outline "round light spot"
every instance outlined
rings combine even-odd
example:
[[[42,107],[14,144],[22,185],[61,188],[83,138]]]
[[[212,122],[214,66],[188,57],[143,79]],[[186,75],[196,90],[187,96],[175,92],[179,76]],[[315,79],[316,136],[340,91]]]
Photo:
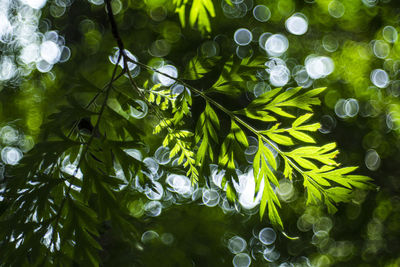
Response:
[[[278,251],[274,250],[270,250],[266,249],[263,254],[264,259],[269,262],[274,262],[278,260],[280,256],[280,253]]]
[[[127,60],[127,67],[131,72],[133,77],[134,77],[138,74],[135,74],[140,70],[139,66],[135,63],[133,63],[138,61],[137,57],[132,54],[129,50],[125,49],[124,50],[125,55],[128,59]],[[112,64],[118,64],[122,68],[124,68],[124,61],[121,57],[118,62],[118,60],[120,53],[119,49],[116,47],[113,49],[115,50],[114,54],[109,56],[109,59]]]
[[[343,16],[345,12],[345,8],[343,4],[340,1],[334,0],[328,4],[328,11],[331,16],[335,18],[339,18]]]
[[[222,188],[222,180],[224,176],[225,172],[225,170],[223,170],[219,171],[219,169],[217,165],[212,165],[214,164],[210,165],[210,171],[212,180],[214,184],[220,188]]]
[[[169,86],[175,83],[175,79],[178,77],[178,73],[177,68],[171,65],[166,65],[161,67],[157,70],[161,73],[157,73],[157,78],[160,83],[165,86]]]
[[[245,149],[244,153],[247,155],[254,155],[258,150],[258,141],[255,137],[251,136],[248,136],[248,140],[249,146]]]
[[[330,133],[335,126],[336,126],[336,122],[334,118],[329,115],[323,115],[320,120],[321,127],[319,129],[320,132],[324,134],[326,134]]]
[[[148,107],[146,103],[144,101],[140,100],[134,100],[134,102],[138,105],[137,107],[141,109],[137,109],[136,107],[130,106],[130,110],[129,115],[134,118],[137,119],[141,119],[145,117],[147,115],[148,111]]]
[[[201,50],[202,54],[206,57],[213,57],[218,55],[219,51],[219,47],[217,42],[213,41],[205,41],[201,46]]]
[[[228,242],[228,249],[229,249],[231,253],[236,254],[240,253],[244,251],[247,245],[246,241],[241,237],[239,236],[235,236],[231,238],[230,238]]]
[[[374,85],[380,88],[384,88],[388,86],[389,82],[389,77],[386,71],[385,71],[381,69],[376,69],[372,71],[370,77],[371,80]]]
[[[389,56],[390,51],[390,47],[385,41],[381,40],[378,40],[374,42],[373,49],[374,55],[379,58],[383,59]]]
[[[206,189],[205,191],[204,189],[202,196],[202,200],[205,205],[209,207],[214,207],[217,205],[218,205],[220,197],[218,191],[211,189]]]
[[[0,81],[9,80],[14,77],[17,73],[17,69],[16,66],[11,58],[7,56],[3,56],[0,60]]]
[[[149,231],[144,232],[141,237],[141,241],[144,243],[148,243],[154,240],[154,239],[158,239],[159,238],[159,234],[156,232],[152,230],[147,230]]]
[[[152,43],[149,49],[149,52],[152,56],[157,57],[163,57],[167,55],[168,55],[172,48],[171,43],[164,39],[159,39],[161,40],[157,40]]]
[[[269,61],[265,62],[265,67],[266,65],[267,69],[271,69],[272,68],[280,65],[285,66],[286,66],[286,62],[283,59],[275,57],[273,59],[272,57]]]
[[[164,165],[169,163],[171,159],[170,158],[170,151],[168,147],[165,147],[161,146],[156,151],[155,150],[154,157],[159,164]]]
[[[53,65],[54,64],[49,64],[48,62],[44,60],[39,60],[41,61],[36,62],[36,66],[37,70],[43,73],[47,73],[48,72],[52,69]]]
[[[376,171],[379,168],[381,160],[379,154],[373,149],[371,149],[367,151],[365,158],[365,164],[368,169],[372,171]]]
[[[309,79],[309,76],[305,68],[305,67],[298,65],[297,67],[296,65],[294,69],[293,67],[293,76],[295,80],[299,86],[303,86],[308,83]]]
[[[66,11],[66,7],[65,6],[61,6],[54,4],[52,4],[49,9],[50,9],[50,13],[54,18],[58,18],[64,15],[65,11]]]
[[[259,190],[256,196],[255,188],[255,184],[254,175],[252,170],[251,170],[247,173],[245,173],[241,175],[239,175],[239,185],[235,185],[235,187],[239,195],[239,202],[243,208],[248,210],[252,209],[257,206],[260,202],[261,201],[262,193],[264,189],[264,181],[261,182]]]
[[[179,84],[175,84],[171,89],[171,94],[174,98],[175,97],[179,95],[184,92],[185,88],[183,85]]]
[[[0,138],[3,144],[7,144],[10,145],[16,143],[18,140],[20,135],[19,134],[17,130],[12,127],[8,125],[7,125],[0,129]]]
[[[334,108],[335,112],[336,115],[341,118],[346,118],[347,116],[345,109],[346,100],[344,99],[339,99],[336,103]]]
[[[154,21],[159,22],[164,21],[167,16],[168,11],[167,10],[164,6],[159,6],[150,10],[150,16]]]
[[[306,70],[309,76],[313,79],[317,79],[325,77],[333,72],[334,68],[334,64],[332,59],[328,57],[324,56],[310,56],[306,58],[305,64]]]
[[[100,5],[104,4],[104,0],[89,0],[89,2],[95,5]]]
[[[253,55],[254,52],[253,51],[251,47],[252,46],[238,46],[236,49],[236,54],[240,59],[249,58]]]
[[[19,58],[25,64],[29,64],[35,62],[36,62],[39,57],[39,46],[36,44],[28,44],[30,45],[26,46],[21,50]]]
[[[148,157],[144,159],[143,162],[148,169],[151,173],[155,174],[157,173],[159,168],[159,164],[155,161],[155,159]]]
[[[266,92],[271,90],[270,86],[265,82],[261,81],[261,82],[256,83],[253,89],[254,96],[257,97],[258,97]]]
[[[279,186],[276,190],[276,191],[278,195],[282,200],[287,202],[291,200],[294,195],[295,191],[292,182],[286,179],[283,179],[279,181]]]
[[[23,3],[29,6],[34,9],[41,9],[45,5],[47,0],[22,0]]]
[[[351,99],[346,100],[344,107],[345,112],[348,117],[353,117],[357,115],[359,111],[359,105],[357,100],[353,98],[349,98]]]
[[[395,98],[396,97],[400,96],[400,80],[395,80],[397,81],[393,81],[391,84],[390,91],[389,89],[391,96],[392,94]]]
[[[159,182],[152,182],[154,183],[150,186],[147,186],[145,190],[145,195],[151,200],[161,200],[163,196],[164,192],[164,190],[162,186]]]
[[[83,178],[83,174],[80,168],[77,168],[77,163],[71,163],[69,159],[69,156],[68,156],[63,160],[61,170],[65,173],[71,176],[73,176],[79,179],[81,179]],[[79,191],[78,188],[77,190]],[[75,185],[74,187],[76,187]]]
[[[136,160],[141,161],[142,159],[142,154],[139,150],[135,149],[124,149],[125,154],[126,153],[130,156],[136,159]]]
[[[270,10],[267,6],[263,5],[258,5],[254,7],[253,11],[253,15],[255,19],[261,22],[265,22],[269,20],[271,16],[271,14]]]
[[[306,33],[308,29],[308,23],[306,18],[304,14],[300,13],[297,13],[293,15],[286,20],[285,25],[286,29],[291,33],[295,35],[302,35]]]
[[[125,52],[125,56],[129,58],[129,59],[137,62],[138,60],[136,56],[135,56],[129,51],[125,49],[124,52]],[[131,71],[132,71],[139,66],[133,62],[128,60],[127,65],[128,69]],[[121,62],[119,63],[122,68],[123,66],[123,61],[119,61]]]
[[[315,232],[312,238],[312,239],[311,243],[318,246],[323,246],[327,244],[328,241],[329,243],[329,233],[325,231],[321,230],[316,232]]]
[[[272,228],[266,227],[267,228],[263,228],[259,233],[259,237],[258,235],[260,241],[265,245],[270,245],[274,243],[276,239],[276,234],[274,230]]]
[[[44,41],[40,46],[40,55],[44,61],[45,59],[45,61],[50,64],[54,64],[58,62],[61,54],[60,49],[57,44],[52,41]]]
[[[280,34],[275,34],[270,36],[267,40],[265,44],[265,49],[270,56],[279,56],[286,52],[289,46],[289,44],[288,40],[284,35]]]
[[[3,148],[1,152],[1,158],[4,163],[10,165],[16,165],[20,161],[23,156],[23,154],[20,149],[13,147],[9,147],[7,146]]]
[[[388,128],[388,129],[393,130],[398,130],[400,127],[400,117],[398,113],[396,112],[390,112],[386,117],[386,124]]]
[[[13,32],[13,27],[9,20],[7,16],[7,14],[1,13],[0,14],[0,41],[6,43],[12,38]]]
[[[260,48],[264,50],[265,50],[265,46],[266,42],[268,39],[272,34],[268,32],[264,32],[266,33],[261,33],[258,39],[258,43]]]
[[[249,30],[244,28],[239,28],[241,29],[236,30],[234,34],[234,39],[235,43],[241,46],[244,46],[249,44],[252,40],[252,34]]]
[[[337,50],[339,46],[338,39],[333,36],[329,35],[325,35],[322,40],[322,44],[324,49],[329,52],[333,52]]]
[[[320,231],[323,231],[329,233],[333,226],[333,224],[332,220],[328,217],[320,217],[317,222],[313,225],[313,232],[316,233]]]
[[[313,225],[316,221],[315,217],[311,216],[313,215],[307,214],[306,213],[299,217],[299,218],[297,221],[297,227],[300,231],[305,232],[310,231]]]
[[[290,78],[290,73],[289,69],[286,66],[280,65],[274,67],[269,70],[270,78],[270,84],[276,87],[280,87],[285,86],[288,82]]]
[[[377,4],[378,0],[362,0],[363,4],[368,7],[373,7]]]
[[[68,61],[71,55],[71,51],[67,46],[63,46],[62,48],[59,62],[62,63]]]
[[[173,234],[169,233],[164,233],[161,235],[161,239],[162,243],[164,243],[166,245],[171,245],[173,243],[174,239],[174,238]]]
[[[241,3],[235,4],[230,4],[226,1],[221,1],[221,5],[224,15],[228,18],[240,18],[245,16],[248,10],[248,8],[246,4],[242,1]]]
[[[234,267],[249,267],[251,263],[251,259],[249,255],[246,253],[241,253],[236,255],[235,256],[232,262]]]
[[[191,185],[190,179],[188,177],[181,175],[174,174],[170,174],[166,179],[166,183],[171,187],[167,189],[178,194],[179,194],[183,196],[184,197],[188,197],[192,195],[193,189]]]
[[[152,217],[156,217],[160,215],[162,210],[162,206],[161,202],[157,201],[151,201],[147,203],[146,204],[144,208],[144,209],[147,215]]]
[[[383,37],[387,42],[392,43],[396,42],[396,41],[398,37],[398,33],[396,29],[392,26],[385,26],[382,33]]]

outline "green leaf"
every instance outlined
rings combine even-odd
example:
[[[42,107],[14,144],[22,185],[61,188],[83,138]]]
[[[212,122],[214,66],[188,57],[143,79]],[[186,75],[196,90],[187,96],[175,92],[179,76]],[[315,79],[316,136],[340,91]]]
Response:
[[[189,21],[191,27],[195,27],[196,23],[199,29],[202,33],[208,32],[211,32],[211,28],[210,17],[215,17],[215,13],[214,6],[212,0],[193,0],[192,5],[190,10]]]
[[[294,144],[291,138],[284,135],[274,133],[270,132],[266,132],[266,135],[273,141],[281,145],[289,146],[294,145]]]
[[[308,113],[306,114],[305,114],[296,119],[292,124],[293,129],[294,128],[301,125],[302,124],[310,119],[313,115],[312,113]]]
[[[264,215],[267,204],[268,204],[268,216],[270,221],[273,226],[283,230],[283,224],[277,209],[276,205],[280,206],[279,200],[277,198],[270,184],[266,181],[265,180],[265,185],[260,205],[260,217],[261,219]]]
[[[203,58],[198,56],[194,56],[188,63],[184,73],[183,78],[187,80],[197,80],[202,78],[208,73],[212,70],[219,61],[221,57]]]
[[[304,142],[311,143],[315,143],[315,140],[310,136],[306,134],[299,131],[297,131],[292,129],[288,131],[290,135],[291,135],[297,139]]]
[[[244,133],[240,127],[232,120],[231,123],[231,130],[234,134],[236,141],[244,147],[242,148],[246,148],[248,147],[248,143],[246,135]]]
[[[350,198],[351,189],[340,187],[334,187],[326,189],[327,196],[328,195],[333,201],[338,202],[347,202]]]

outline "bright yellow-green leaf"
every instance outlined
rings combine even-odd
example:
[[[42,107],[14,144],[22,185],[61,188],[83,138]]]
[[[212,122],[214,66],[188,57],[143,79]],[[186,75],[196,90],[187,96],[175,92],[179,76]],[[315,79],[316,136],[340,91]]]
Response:
[[[312,113],[309,113],[305,114],[296,119],[292,124],[292,127],[296,127],[299,126],[311,118],[313,115]]]
[[[289,134],[296,138],[297,139],[304,142],[311,143],[315,143],[315,140],[310,136],[302,132],[298,131],[291,129],[293,130],[289,130]]]
[[[266,135],[273,141],[281,145],[290,146],[294,144],[291,138],[287,136],[279,134],[272,133],[270,132],[266,132]]]
[[[190,10],[189,21],[191,27],[193,27],[197,24],[199,30],[203,33],[207,32],[211,32],[211,28],[210,17],[215,17],[215,12],[213,2],[212,0],[193,0],[192,5]]]

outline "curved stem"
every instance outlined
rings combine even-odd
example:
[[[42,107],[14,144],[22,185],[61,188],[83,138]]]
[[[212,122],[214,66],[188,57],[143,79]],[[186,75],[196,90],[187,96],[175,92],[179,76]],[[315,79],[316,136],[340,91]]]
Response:
[[[112,9],[110,0],[106,0],[106,5],[108,13],[110,20],[112,31],[113,36],[117,42],[120,52],[123,56],[124,64],[124,68],[127,68],[127,60],[133,63],[171,79],[181,84],[186,87],[193,92],[199,95],[204,99],[209,102],[216,107],[226,114],[232,119],[236,121],[257,136],[261,137],[265,142],[278,152],[279,155],[287,160],[292,167],[305,178],[309,176],[282,151],[278,146],[273,143],[261,133],[250,125],[237,116],[231,111],[226,108],[217,102],[202,91],[188,84],[183,81],[168,74],[162,72],[152,67],[133,59],[128,57],[125,52],[123,43],[121,38],[118,32],[118,28],[115,21],[114,17],[112,13]],[[134,82],[128,70],[128,76],[131,82],[136,88],[139,93],[140,91]]]
[[[234,120],[243,126],[256,135],[261,137],[264,141],[279,153],[282,157],[286,158],[291,165],[302,175],[306,175],[302,169],[296,164],[276,145],[263,135],[257,130],[237,116],[231,111],[226,108],[217,102],[202,91],[192,86],[177,78],[171,76],[165,73],[161,72],[156,69],[149,66],[138,61],[136,61],[128,57],[130,61],[147,69],[155,72],[165,76],[181,84],[189,89],[193,92],[199,95],[204,99],[222,111]]]

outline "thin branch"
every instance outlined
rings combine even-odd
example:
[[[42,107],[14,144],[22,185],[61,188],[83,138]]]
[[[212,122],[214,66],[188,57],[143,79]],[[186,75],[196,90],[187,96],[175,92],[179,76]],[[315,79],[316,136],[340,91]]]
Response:
[[[128,57],[124,49],[124,45],[122,39],[119,34],[117,25],[112,11],[111,0],[106,0],[106,8],[110,22],[111,28],[112,33],[117,43],[119,50],[119,55],[122,55],[123,63],[125,71],[126,70],[130,84],[136,90],[138,94],[154,112],[159,119],[159,120],[164,122],[170,134],[174,132],[173,127],[164,117],[160,110],[159,111],[158,106],[155,106],[151,103],[148,100],[141,90],[137,85],[133,79],[128,67],[128,61],[133,62],[137,62]],[[181,142],[177,142],[182,151],[186,155],[185,151],[187,150]],[[196,167],[192,164],[187,155],[186,157],[191,169],[196,169]],[[148,66],[141,63],[137,65],[142,65],[148,68]]]
[[[171,76],[145,64],[131,58],[127,56],[124,50],[124,46],[121,38],[119,34],[118,29],[113,13],[112,14],[111,0],[105,0],[108,14],[110,21],[112,33],[117,43],[124,60],[124,68],[127,68],[127,61],[131,62],[162,75],[175,81],[181,84],[186,87],[193,92],[199,95],[204,99],[222,111],[234,120],[250,131],[257,136],[261,137],[264,141],[279,153],[279,155],[286,159],[292,167],[305,177],[307,176],[304,171],[287,156],[278,146],[273,143],[261,133],[250,125],[234,114],[234,113],[223,106],[207,95],[202,91],[192,86],[177,78]],[[137,86],[133,81],[128,70],[128,76],[138,92],[141,92]]]
[[[259,136],[269,145],[274,149],[283,157],[287,159],[288,161],[300,174],[305,175],[303,170],[299,167],[289,158],[285,154],[278,146],[273,143],[263,135],[257,130],[234,114],[234,113],[223,106],[210,97],[202,91],[190,85],[179,79],[169,75],[147,65],[135,60],[129,58],[130,61],[147,69],[155,72],[165,76],[181,84],[186,87],[193,92],[199,95],[204,99],[222,111],[234,120],[249,130],[257,136]]]
[[[96,94],[88,103],[84,108],[86,109],[90,108],[92,104],[96,101],[99,96],[104,93],[104,92],[109,86],[112,83],[119,79],[125,73],[125,69],[123,69],[120,74],[119,74],[113,79],[109,82],[99,91]],[[73,132],[79,124],[81,120],[77,120],[79,121],[76,121],[72,128],[71,127],[70,131],[67,136],[69,138],[72,134]]]

